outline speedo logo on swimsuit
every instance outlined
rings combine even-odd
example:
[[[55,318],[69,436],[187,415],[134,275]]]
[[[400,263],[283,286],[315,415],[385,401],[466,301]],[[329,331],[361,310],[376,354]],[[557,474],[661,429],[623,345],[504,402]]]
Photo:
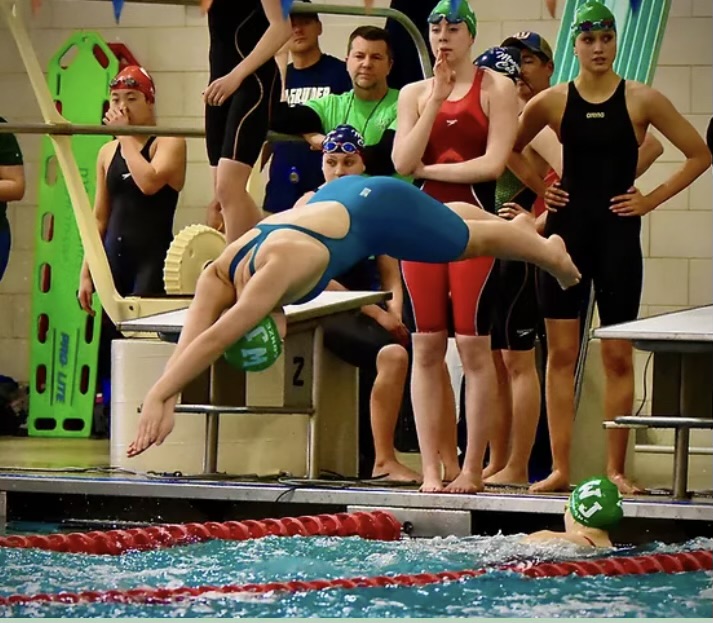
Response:
[[[369,197],[367,196],[371,193],[371,189],[367,187],[366,187],[358,194],[363,197]]]
[[[449,119],[445,121],[448,127],[452,126],[457,123],[458,120],[456,119]]]
[[[605,118],[605,112],[588,112],[590,113],[586,113],[586,118],[589,119],[600,119]]]
[[[121,175],[123,181],[131,177],[131,173],[129,172],[128,172]]]

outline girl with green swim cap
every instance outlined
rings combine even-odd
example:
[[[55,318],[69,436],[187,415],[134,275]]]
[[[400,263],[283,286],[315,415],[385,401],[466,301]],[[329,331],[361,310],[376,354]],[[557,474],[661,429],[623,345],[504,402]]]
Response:
[[[572,46],[574,45],[579,34],[595,31],[605,31],[607,30],[616,32],[616,24],[614,15],[604,4],[595,0],[590,0],[579,7],[576,12],[570,29]]]
[[[553,86],[529,101],[521,114],[514,152],[519,154],[548,125],[562,141],[563,172],[560,189],[547,191],[559,197],[548,214],[545,233],[559,233],[563,238],[576,263],[584,267],[582,285],[565,293],[544,274],[537,284],[546,325],[548,356],[546,379],[548,418],[553,459],[552,473],[544,480],[531,486],[533,491],[564,491],[570,486],[570,453],[574,416],[574,372],[579,350],[579,318],[593,282],[602,327],[637,319],[643,283],[643,259],[640,240],[641,218],[687,187],[710,166],[711,156],[698,132],[659,91],[644,84],[622,78],[613,69],[618,46],[615,18],[603,3],[590,0],[578,9],[571,26],[573,50],[579,61],[579,75],[571,82]],[[623,340],[605,340],[601,343],[605,377],[604,419],[610,420],[633,412],[634,390],[633,350],[631,343]],[[635,185],[640,149],[650,125],[662,133],[684,156],[683,165],[645,196]],[[628,429],[608,429],[606,475],[624,493],[638,493],[642,490],[625,477],[625,464]]]
[[[416,330],[414,334],[412,396],[424,478],[422,490],[432,492],[474,493],[483,490],[483,461],[488,441],[491,415],[497,412],[497,385],[490,338],[491,315],[495,297],[493,258],[483,257],[467,262],[444,263],[435,267],[418,262],[402,262],[402,273],[410,296]],[[392,156],[397,172],[417,178],[422,191],[440,201],[477,202],[485,211],[494,212],[495,181],[504,170],[514,141],[517,119],[517,94],[512,80],[487,68],[473,66],[471,53],[477,32],[477,20],[468,2],[463,0],[453,9],[449,0],[439,0],[429,16],[429,43],[436,60],[433,77],[406,85],[399,94],[398,123]],[[466,451],[461,468],[454,443],[446,454],[440,440],[455,436],[449,431],[456,419],[443,410],[444,397],[451,393],[449,378],[443,372],[449,322],[452,318],[466,382],[465,416],[467,423]]]
[[[623,517],[622,498],[616,485],[605,477],[594,477],[586,480],[578,485],[571,494],[565,507],[564,518],[565,532],[560,532],[545,530],[529,534],[524,540],[529,542],[559,540],[565,540],[585,547],[613,547],[608,531],[615,527]]]

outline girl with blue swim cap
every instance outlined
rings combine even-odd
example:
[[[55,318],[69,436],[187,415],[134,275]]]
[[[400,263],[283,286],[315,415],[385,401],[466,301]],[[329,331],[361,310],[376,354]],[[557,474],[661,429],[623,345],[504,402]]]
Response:
[[[286,326],[282,306],[308,301],[320,294],[332,279],[363,259],[375,255],[425,262],[447,262],[484,255],[508,257],[532,262],[555,274],[565,288],[578,283],[579,275],[560,238],[546,240],[537,234],[531,224],[520,219],[507,222],[465,203],[444,204],[428,196],[409,183],[389,177],[366,177],[351,175],[336,180],[319,189],[305,206],[270,216],[232,243],[201,274],[178,344],[162,375],[145,397],[137,433],[127,452],[129,457],[138,455],[155,443],[160,444],[173,429],[174,407],[182,389],[249,332],[262,341],[260,358],[268,357],[270,350],[264,345],[274,337],[275,329],[282,337]],[[259,327],[269,315],[275,321],[275,326]]]

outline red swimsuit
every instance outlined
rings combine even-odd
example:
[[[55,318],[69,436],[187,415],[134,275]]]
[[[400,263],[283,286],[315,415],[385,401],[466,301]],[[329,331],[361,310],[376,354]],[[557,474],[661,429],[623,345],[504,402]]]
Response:
[[[486,335],[490,333],[494,285],[491,277],[494,259],[489,256],[444,264],[431,264],[402,261],[403,276],[410,297],[417,331],[422,333],[446,331],[448,327],[448,296],[451,296],[455,331],[461,335]],[[481,105],[481,86],[484,70],[478,69],[472,87],[461,100],[443,102],[435,120],[423,158],[424,164],[463,162],[484,155],[487,147],[489,123]],[[442,202],[460,201],[479,205],[491,213],[494,209],[495,181],[473,184],[449,183],[425,180],[421,187],[424,192]]]

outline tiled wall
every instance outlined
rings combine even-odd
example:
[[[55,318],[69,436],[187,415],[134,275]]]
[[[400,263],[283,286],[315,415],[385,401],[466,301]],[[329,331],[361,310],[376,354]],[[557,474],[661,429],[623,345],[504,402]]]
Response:
[[[123,41],[153,74],[158,90],[157,111],[161,125],[196,127],[203,125],[201,92],[207,82],[207,55],[208,37],[206,23],[196,7],[126,2],[119,26],[115,25],[109,1],[75,0],[45,0],[39,16],[26,18],[42,67],[71,32],[82,28],[98,30],[107,41]],[[712,301],[711,240],[711,173],[707,174],[690,188],[647,217],[642,237],[646,260],[646,274],[642,311],[645,315]],[[711,0],[674,0],[654,86],[662,90],[702,134],[713,111],[711,70],[712,46]],[[15,241],[8,271],[0,285],[0,373],[22,380],[28,379],[29,282],[33,260],[34,222],[36,212],[37,166],[40,138],[25,134],[20,140],[27,163],[28,190],[24,200],[8,208]],[[505,35],[525,29],[537,30],[554,43],[559,23],[549,18],[542,0],[470,0],[479,17],[478,51],[500,42]],[[38,122],[40,115],[13,40],[3,23],[0,27],[0,114],[13,122]],[[203,219],[203,208],[211,196],[211,180],[201,139],[189,139],[189,174],[177,212],[176,229]],[[322,40],[325,51],[343,57],[347,35],[359,21],[356,17],[324,16],[325,34]],[[681,163],[681,155],[668,145],[664,154],[640,183],[644,190],[656,186]],[[29,0],[22,0],[19,7],[27,13]],[[329,0],[335,4],[354,4],[345,0]],[[377,6],[388,6],[387,0],[379,0]]]

